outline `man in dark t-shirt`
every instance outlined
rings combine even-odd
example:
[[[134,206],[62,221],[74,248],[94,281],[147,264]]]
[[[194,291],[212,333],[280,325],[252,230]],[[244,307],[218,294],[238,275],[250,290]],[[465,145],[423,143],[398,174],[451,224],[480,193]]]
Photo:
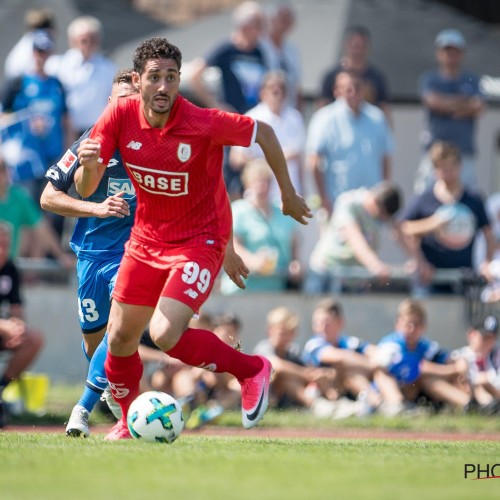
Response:
[[[434,185],[410,200],[403,216],[402,229],[408,238],[413,239],[414,247],[418,252],[417,258],[419,266],[419,283],[427,287],[432,280],[433,269],[466,269],[473,270],[473,244],[478,233],[482,232],[485,237],[487,250],[484,262],[480,263],[478,271],[489,279],[489,264],[493,255],[494,241],[489,219],[481,195],[463,185],[460,177],[461,169],[461,154],[456,146],[447,142],[439,141],[434,143],[429,152],[434,168],[436,179]]]

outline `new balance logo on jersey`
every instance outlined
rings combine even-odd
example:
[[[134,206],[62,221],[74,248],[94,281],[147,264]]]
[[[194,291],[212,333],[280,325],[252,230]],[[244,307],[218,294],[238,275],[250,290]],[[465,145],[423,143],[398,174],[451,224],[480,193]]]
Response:
[[[141,188],[148,192],[168,196],[183,196],[188,194],[188,188],[189,172],[171,172],[155,170],[126,163]]]
[[[123,198],[128,199],[135,197],[135,189],[130,179],[122,179],[108,178],[108,188],[107,192],[108,196],[115,195],[120,192],[124,192]]]
[[[134,150],[138,150],[142,147],[142,143],[135,141],[130,141],[130,143],[126,147]]]
[[[105,168],[111,168],[119,164],[118,160],[114,158],[112,158],[108,163],[107,167]]]
[[[199,296],[198,292],[197,292],[190,288],[191,289],[187,289],[184,293],[190,297],[190,298],[195,299]]]
[[[72,151],[68,149],[64,155],[59,161],[57,165],[64,173],[68,173],[70,169],[75,163],[77,159],[77,157]]]
[[[111,389],[114,399],[121,399],[126,397],[130,393],[129,389],[119,386],[123,386],[123,384],[114,384],[110,382],[109,381],[109,385]]]

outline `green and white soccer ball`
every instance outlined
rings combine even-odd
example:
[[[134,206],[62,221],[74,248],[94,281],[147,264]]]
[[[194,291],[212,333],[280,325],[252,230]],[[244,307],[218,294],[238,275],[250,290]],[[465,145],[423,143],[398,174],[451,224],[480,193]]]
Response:
[[[127,423],[129,431],[133,438],[151,442],[156,442],[171,443],[177,439],[184,427],[184,420],[181,406],[175,398],[168,394],[158,391],[149,391],[141,394],[133,401],[129,408],[127,415]]]

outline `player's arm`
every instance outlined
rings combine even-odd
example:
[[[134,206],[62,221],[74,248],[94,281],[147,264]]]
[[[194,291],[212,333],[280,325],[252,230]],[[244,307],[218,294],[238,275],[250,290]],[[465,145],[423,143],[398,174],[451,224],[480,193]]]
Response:
[[[229,277],[239,288],[244,289],[246,286],[242,278],[247,279],[250,272],[240,255],[236,252],[233,241],[233,234],[231,231],[231,236],[226,247],[226,250],[223,265],[224,270]]]
[[[94,217],[103,218],[114,217],[123,218],[130,215],[130,211],[129,204],[123,198],[123,192],[117,194],[109,197],[101,203],[92,202],[73,198],[64,192],[56,189],[49,181],[42,193],[40,201],[42,209],[66,217]]]
[[[281,191],[282,207],[283,214],[288,215],[292,217],[302,224],[308,224],[307,218],[312,218],[312,213],[303,198],[297,194],[290,178],[285,157],[280,144],[271,126],[257,120],[257,129],[255,142],[260,146],[268,163],[273,171]]]
[[[95,192],[104,173],[106,166],[99,161],[100,156],[101,146],[99,142],[89,138],[82,141],[78,149],[78,159],[81,166],[75,173],[74,181],[78,193],[85,199]]]

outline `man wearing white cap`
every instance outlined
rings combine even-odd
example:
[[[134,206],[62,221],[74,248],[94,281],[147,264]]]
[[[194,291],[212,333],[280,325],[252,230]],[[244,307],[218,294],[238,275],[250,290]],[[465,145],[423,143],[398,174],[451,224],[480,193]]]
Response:
[[[437,68],[426,72],[421,76],[419,89],[422,101],[427,113],[427,125],[423,140],[423,145],[427,151],[434,142],[439,140],[454,143],[460,150],[462,158],[462,183],[470,188],[476,185],[476,168],[475,163],[476,147],[474,138],[477,119],[483,112],[485,108],[484,98],[479,88],[479,76],[462,68],[465,54],[466,44],[463,34],[455,29],[446,29],[438,33],[435,41]],[[415,181],[415,192],[420,193],[433,183],[432,165],[426,153],[418,169]]]

